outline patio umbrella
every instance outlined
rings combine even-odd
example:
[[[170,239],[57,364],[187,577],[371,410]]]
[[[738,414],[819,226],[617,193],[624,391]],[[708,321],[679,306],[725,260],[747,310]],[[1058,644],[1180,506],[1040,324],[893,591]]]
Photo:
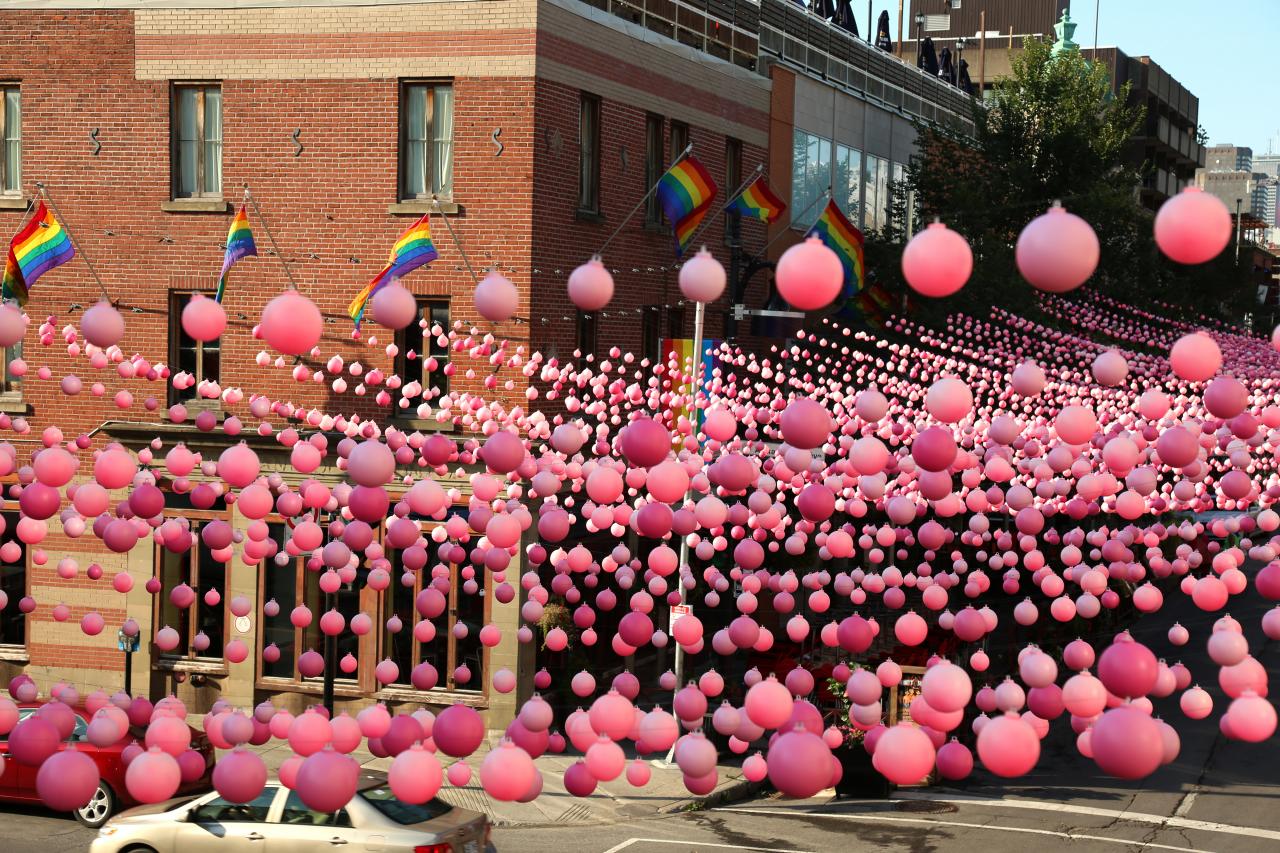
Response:
[[[888,52],[892,53],[894,48],[890,33],[889,12],[886,10],[881,13],[878,20],[875,42],[876,47]]]
[[[850,33],[855,38],[859,38],[859,32],[855,17],[851,5],[851,0],[836,0],[836,5],[833,23],[838,27]]]
[[[968,62],[962,58],[958,62],[959,74],[959,87],[967,94],[974,95],[974,87],[968,70],[969,66]]]
[[[939,69],[937,55],[931,37],[926,37],[922,44],[918,58],[918,67],[930,75],[937,76]]]
[[[941,52],[940,57],[940,66],[937,73],[943,80],[953,85],[955,84],[955,70],[952,61],[952,55],[949,48],[944,47]]]

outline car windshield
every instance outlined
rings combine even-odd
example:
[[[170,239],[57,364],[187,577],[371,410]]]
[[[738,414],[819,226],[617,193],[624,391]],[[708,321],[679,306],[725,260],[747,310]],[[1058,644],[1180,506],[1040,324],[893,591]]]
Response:
[[[434,819],[451,811],[453,807],[439,799],[433,799],[423,804],[410,804],[398,800],[387,786],[368,789],[360,792],[360,796],[390,820],[403,825],[419,824]]]

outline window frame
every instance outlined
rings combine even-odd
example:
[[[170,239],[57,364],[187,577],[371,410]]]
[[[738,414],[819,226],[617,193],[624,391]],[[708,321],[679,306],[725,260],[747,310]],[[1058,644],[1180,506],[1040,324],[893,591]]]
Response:
[[[811,229],[822,212],[822,207],[815,203],[819,195],[830,187],[833,181],[835,147],[831,139],[796,126],[793,132],[792,145],[792,188],[789,202],[793,214],[790,225],[791,229],[806,233]],[[799,162],[795,155],[802,137],[804,137],[804,163]],[[816,188],[817,192],[811,194],[810,182],[816,179],[825,184]],[[810,162],[808,152],[816,140],[816,159]],[[805,171],[802,176],[797,170],[802,167]],[[804,222],[797,218],[804,212]]]
[[[453,113],[456,102],[453,78],[409,78],[400,80],[398,96],[397,199],[401,202],[430,201],[434,196],[444,201],[453,199],[454,175]],[[408,111],[409,99],[415,89],[423,89],[427,98],[424,110],[424,135],[426,144],[423,153],[423,192],[411,191],[407,185],[409,142]],[[437,141],[435,129],[436,90],[447,86],[451,92],[450,111],[450,164],[447,187],[443,183],[439,192],[433,193],[430,188],[435,184],[434,167]]]
[[[670,159],[668,166],[674,165],[688,146],[690,141],[690,127],[688,123],[680,120],[671,119],[669,131]]]
[[[30,614],[22,614],[22,644],[0,642],[0,661],[9,660],[27,660],[30,640],[30,629],[31,625]],[[30,595],[32,578],[30,549],[15,536],[13,540],[19,542],[22,548],[22,555],[19,562],[7,565],[22,565],[22,594],[16,597],[11,593],[6,609],[10,607],[16,611],[22,597]],[[6,525],[6,534],[12,535],[17,522],[20,517],[20,511],[17,503],[13,501],[5,501],[0,506],[0,513],[4,514]]]
[[[0,197],[22,197],[22,93],[20,81],[0,81]],[[18,118],[16,124],[16,136],[12,138],[7,135],[8,119],[8,96],[11,91],[17,94],[18,110]],[[11,181],[8,172],[9,148],[12,144],[17,148],[17,176]]]
[[[597,216],[601,213],[601,176],[602,99],[597,95],[584,91],[580,95],[578,131],[579,155],[577,210],[581,213]]]
[[[190,388],[179,391],[170,382],[168,386],[168,401],[170,406],[178,403],[214,406],[220,402],[217,398],[204,398],[199,396],[198,389],[200,382],[207,379],[220,384],[221,348],[221,339],[202,342],[191,339],[196,355],[196,381]],[[188,337],[180,322],[182,310],[195,293],[201,293],[210,299],[216,295],[216,280],[211,287],[195,283],[183,286],[170,286],[168,293],[169,322],[168,337],[168,364],[172,372],[177,372],[180,368],[183,339]],[[203,366],[206,348],[218,351],[218,376],[208,377]]]
[[[651,190],[664,173],[665,152],[664,148],[665,140],[664,116],[646,112],[645,121],[645,152],[644,169],[645,191]],[[662,219],[662,214],[656,192],[650,192],[645,201],[644,225],[650,227],[660,226]]]
[[[189,199],[196,200],[223,200],[222,163],[224,105],[221,98],[222,86],[221,81],[170,81],[170,157],[171,199],[177,201]],[[184,193],[181,187],[182,162],[181,157],[181,106],[180,93],[185,90],[195,90],[197,94],[196,120],[198,137],[196,141],[196,192]],[[219,92],[218,175],[218,187],[216,191],[204,189],[208,183],[206,149],[208,142],[205,125],[207,112],[206,99],[208,92],[215,89]]]
[[[394,370],[404,383],[401,388],[410,381],[409,375],[410,363],[423,364],[425,358],[436,358],[438,366],[432,373],[432,385],[424,385],[420,400],[429,403],[449,394],[450,378],[445,369],[451,362],[451,351],[448,345],[441,347],[436,336],[430,334],[430,329],[434,322],[430,322],[426,328],[416,325],[422,320],[425,309],[443,307],[448,317],[442,325],[446,337],[452,326],[452,300],[448,294],[414,294],[418,318],[403,329],[395,331],[394,340],[398,349],[394,361]],[[424,346],[415,351],[415,359],[409,359],[408,330],[415,327],[421,329]],[[434,384],[440,388],[440,393],[429,398],[426,394]],[[411,380],[422,382],[426,380],[415,375]],[[408,412],[408,407],[404,409],[397,408],[397,412]]]
[[[230,614],[228,588],[230,577],[231,563],[224,563],[224,574],[218,607],[222,608],[222,654],[216,657],[196,653],[192,647],[192,640],[199,631],[199,619],[191,619],[184,640],[188,650],[184,652],[164,652],[155,646],[155,635],[163,626],[163,610],[168,599],[167,595],[152,596],[151,663],[153,669],[161,671],[193,671],[224,675],[229,670],[225,650],[232,637],[234,617]],[[232,521],[230,509],[216,510],[173,509],[166,507],[163,516],[165,520],[181,517],[191,522],[194,540],[191,548],[179,555],[173,556],[188,559],[189,576],[185,583],[196,591],[196,599],[186,611],[206,607],[199,589],[199,570],[200,555],[199,526],[214,520]],[[156,541],[153,545],[152,571],[155,578],[163,571],[164,546]]]
[[[732,192],[738,189],[743,180],[743,146],[741,140],[731,137],[725,137],[725,182],[726,192]],[[737,244],[740,237],[741,214],[737,211],[726,209],[724,216],[724,244],[731,247]]]

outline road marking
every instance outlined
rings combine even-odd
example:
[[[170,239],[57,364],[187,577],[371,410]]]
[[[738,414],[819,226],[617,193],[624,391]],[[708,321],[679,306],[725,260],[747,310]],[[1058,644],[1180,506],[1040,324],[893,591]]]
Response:
[[[1197,796],[1197,792],[1193,790],[1186,795],[1178,805],[1174,812],[1174,817],[1184,817],[1189,813],[1194,802]]]
[[[796,812],[771,809],[754,809],[726,807],[714,810],[764,815],[773,815],[787,817],[803,817],[818,816],[837,819],[873,823],[884,822],[944,826],[1048,836],[1070,840],[1084,840],[1115,844],[1142,849],[1155,849],[1175,851],[1179,853],[1213,853],[1204,849],[1166,845],[1157,843],[1104,837],[1090,834],[1065,832],[1036,828],[1014,827],[954,821],[879,815],[856,815],[837,813],[811,812]]]
[[[1280,831],[1251,827],[1243,827],[1176,816],[1168,816],[1106,809],[1069,803],[1011,799],[996,799],[977,797],[932,797],[923,795],[901,798],[945,803],[978,805],[993,807],[1062,812],[1103,817],[1178,828],[1280,841]]]
[[[606,853],[618,853],[638,843],[663,844],[677,845],[684,844],[690,844],[697,849],[710,848],[755,851],[759,853],[813,853],[813,851],[790,850],[779,848],[745,847],[738,845],[701,842],[691,842],[679,840],[633,837],[602,852]]]

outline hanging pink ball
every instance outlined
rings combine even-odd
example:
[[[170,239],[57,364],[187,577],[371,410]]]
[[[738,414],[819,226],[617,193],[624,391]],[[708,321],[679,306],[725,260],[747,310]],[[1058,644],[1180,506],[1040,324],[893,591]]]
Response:
[[[293,719],[288,732],[289,743],[294,752],[305,757],[315,754],[332,741],[332,725],[325,716],[313,710],[309,710]]]
[[[137,465],[132,454],[125,450],[117,447],[104,450],[94,462],[94,478],[102,488],[111,490],[122,488],[130,484],[137,471]]]
[[[1171,350],[1169,360],[1174,373],[1180,378],[1195,382],[1207,381],[1217,373],[1222,364],[1222,353],[1214,339],[1204,332],[1195,332],[1180,337],[1174,344]]]
[[[1054,422],[1054,426],[1060,438],[1068,444],[1079,445],[1088,443],[1098,429],[1098,421],[1093,412],[1084,406],[1072,405],[1063,408],[1059,413]]]
[[[212,341],[220,337],[226,327],[227,319],[225,310],[220,303],[198,292],[193,294],[181,313],[181,324],[187,335],[198,341]]]
[[[117,344],[123,337],[125,329],[124,319],[116,308],[109,302],[104,299],[97,302],[85,311],[81,323],[81,330],[87,340],[96,346],[105,349]]]
[[[791,694],[783,684],[771,676],[751,687],[746,694],[744,709],[752,722],[765,729],[776,729],[783,725],[791,715],[793,705]]]
[[[837,255],[816,236],[811,236],[805,240],[787,249],[779,259],[776,266],[775,281],[779,294],[791,305],[799,311],[813,311],[826,307],[839,295],[844,283],[845,271]]]
[[[147,748],[157,747],[168,754],[175,757],[190,747],[191,735],[190,729],[184,720],[174,717],[162,716],[154,718],[147,727],[145,738],[145,744]]]
[[[475,710],[465,705],[455,704],[443,710],[437,715],[432,736],[438,749],[447,755],[457,758],[462,758],[474,753],[483,740],[485,732],[483,720]]]
[[[1033,361],[1024,361],[1018,365],[1010,376],[1010,384],[1014,391],[1021,396],[1034,397],[1041,393],[1046,383],[1046,377],[1042,368]]]
[[[261,315],[260,328],[266,341],[276,351],[285,355],[303,355],[311,351],[319,341],[323,331],[323,318],[319,310],[311,300],[295,290],[287,290],[268,302]]]
[[[371,314],[375,322],[387,328],[397,330],[406,328],[418,319],[418,306],[414,295],[397,280],[393,280],[377,289],[370,301]]]
[[[147,804],[160,802],[173,797],[181,783],[181,770],[175,758],[157,747],[153,747],[134,758],[128,765],[125,778],[126,787],[130,796],[139,803]]]
[[[968,675],[961,667],[944,661],[928,668],[921,681],[922,694],[931,708],[946,713],[962,710],[972,696],[972,685]]]
[[[1135,698],[1147,695],[1155,687],[1159,672],[1158,662],[1154,654],[1145,646],[1137,642],[1118,640],[1104,650],[1098,661],[1098,676],[1109,691],[1117,696]]]
[[[780,417],[780,424],[784,440],[793,447],[809,450],[820,447],[827,439],[835,426],[835,421],[825,407],[813,399],[805,397],[796,397],[789,402]]]
[[[1230,721],[1230,737],[1252,743],[1259,743],[1268,739],[1275,732],[1277,725],[1277,712],[1272,704],[1252,691],[1246,691],[1231,702],[1226,715]]]
[[[715,301],[724,291],[726,284],[726,273],[724,268],[704,246],[691,258],[682,265],[679,272],[678,283],[681,291],[685,298],[693,302],[708,303]]]
[[[257,753],[247,750],[241,746],[220,758],[213,768],[212,781],[214,787],[222,798],[233,803],[249,803],[261,795],[267,780],[267,769],[263,760]]]
[[[1107,387],[1114,387],[1120,384],[1129,373],[1129,366],[1123,355],[1115,350],[1106,350],[1098,355],[1094,360],[1091,366],[1091,372],[1096,382]]]
[[[1139,779],[1149,775],[1161,765],[1164,749],[1163,739],[1159,726],[1150,715],[1130,706],[1120,706],[1104,713],[1092,726],[1090,743],[1095,761],[1102,770],[1109,775],[1124,779]]]
[[[1019,235],[1015,252],[1017,266],[1023,277],[1037,289],[1053,293],[1065,293],[1082,285],[1093,273],[1099,261],[1100,248],[1098,238],[1089,224],[1083,219],[1055,204],[1048,212],[1032,220]]]
[[[911,454],[917,465],[925,471],[934,472],[944,471],[954,463],[957,455],[957,446],[950,429],[934,426],[921,431],[911,443]]]
[[[929,737],[920,727],[907,723],[900,723],[883,731],[874,745],[873,767],[890,781],[899,785],[911,785],[920,783],[934,767],[936,756],[935,748]]]
[[[528,753],[510,741],[506,741],[489,752],[481,764],[479,771],[481,785],[490,796],[499,801],[510,802],[518,800],[533,784],[538,772]]]
[[[802,729],[786,732],[772,742],[767,753],[768,777],[773,786],[785,796],[801,799],[811,797],[829,786],[832,757],[830,749],[819,734]]]
[[[584,761],[579,760],[567,768],[564,774],[564,786],[567,792],[573,796],[580,797],[590,796],[596,790],[597,782]]]
[[[260,470],[260,464],[257,454],[243,442],[231,446],[222,451],[217,462],[217,473],[227,484],[235,488],[244,488],[256,479]]]
[[[360,485],[370,487],[379,487],[385,485],[394,475],[396,464],[395,455],[384,443],[375,439],[370,439],[355,445],[351,450],[347,459],[347,471],[352,480]]]
[[[23,339],[26,329],[26,323],[21,309],[14,305],[6,303],[0,306],[0,346],[11,347]]]
[[[943,377],[932,384],[925,395],[925,407],[929,413],[943,423],[954,424],[960,421],[973,410],[973,393],[965,383],[954,377]]]
[[[495,472],[505,474],[514,471],[524,459],[525,451],[524,444],[518,436],[505,430],[499,430],[491,435],[485,442],[481,452],[481,457],[487,466]]]
[[[474,304],[479,314],[491,322],[504,322],[514,316],[518,308],[518,291],[515,285],[495,269],[491,269],[476,286],[474,293]]]
[[[946,297],[958,291],[969,280],[973,267],[972,252],[966,240],[958,233],[946,228],[941,222],[934,222],[914,236],[904,249],[901,263],[904,276],[908,284],[917,292],[923,295],[936,298]]]
[[[1155,240],[1163,253],[1172,260],[1185,264],[1200,264],[1213,259],[1226,247],[1231,238],[1232,224],[1231,213],[1221,200],[1197,187],[1187,186],[1182,192],[1166,201],[1160,208],[1155,218],[1154,229]]]
[[[42,802],[51,810],[61,812],[75,811],[88,804],[99,786],[99,774],[95,762],[88,755],[73,748],[68,748],[49,757],[40,767],[36,775],[36,790]]]
[[[396,755],[388,772],[388,782],[396,798],[406,803],[415,804],[425,803],[434,797],[441,787],[443,780],[443,773],[439,760],[419,743]]]
[[[1025,775],[1035,766],[1040,754],[1040,741],[1034,729],[1016,713],[1006,713],[990,720],[982,729],[977,738],[977,750],[979,758],[987,769],[998,776],[1009,778]]]
[[[936,765],[940,776],[949,780],[958,780],[966,778],[972,773],[974,762],[971,751],[964,745],[953,739],[937,750]]]
[[[567,287],[569,299],[582,311],[591,312],[597,311],[608,305],[614,293],[614,282],[612,276],[603,264],[599,255],[592,257],[588,262],[577,267],[569,276]]]
[[[330,749],[325,749],[306,758],[298,769],[295,786],[301,800],[307,807],[316,811],[334,812],[346,805],[355,794],[359,778],[360,766],[353,758]]]
[[[628,783],[634,787],[643,787],[648,784],[652,776],[652,772],[648,764],[641,759],[638,758],[627,766],[626,777]]]

